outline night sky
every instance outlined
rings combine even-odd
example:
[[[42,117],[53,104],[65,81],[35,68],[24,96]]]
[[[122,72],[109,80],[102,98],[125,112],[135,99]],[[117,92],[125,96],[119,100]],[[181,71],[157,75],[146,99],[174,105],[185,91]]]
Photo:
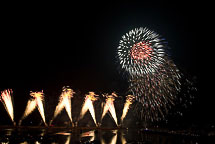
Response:
[[[206,5],[197,2],[189,4],[188,3],[162,2],[143,2],[131,2],[99,2],[89,3],[80,2],[67,5],[50,4],[33,4],[17,6],[17,4],[12,4],[6,5],[1,18],[1,44],[0,61],[1,65],[0,84],[0,91],[10,87],[14,92],[14,99],[15,113],[17,113],[17,120],[22,115],[31,90],[43,90],[50,100],[52,96],[56,101],[63,86],[68,85],[77,91],[84,95],[87,91],[94,91],[98,93],[102,93],[115,91],[119,93],[125,91],[126,87],[126,83],[118,69],[118,65],[116,61],[116,50],[121,36],[130,30],[139,27],[147,27],[163,36],[167,40],[170,47],[171,57],[179,68],[193,79],[195,80],[198,90],[196,101],[191,109],[190,119],[199,123],[214,123],[212,116],[214,106],[212,90],[213,86],[213,77],[211,56],[213,41],[209,43],[210,21],[208,18],[210,12]],[[5,110],[1,104],[0,109],[1,116],[8,117]],[[6,121],[1,118],[0,121]]]

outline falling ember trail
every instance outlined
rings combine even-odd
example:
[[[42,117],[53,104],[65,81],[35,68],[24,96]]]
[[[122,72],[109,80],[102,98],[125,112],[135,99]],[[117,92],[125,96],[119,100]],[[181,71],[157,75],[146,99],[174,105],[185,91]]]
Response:
[[[50,126],[52,122],[56,117],[63,109],[64,108],[65,108],[71,122],[72,122],[71,106],[71,98],[72,98],[74,93],[75,93],[71,88],[64,86],[62,92],[60,96],[58,105],[56,107],[53,118],[52,119],[49,124]]]
[[[1,95],[0,100],[3,104],[7,112],[15,126],[14,119],[13,105],[11,95],[12,94],[12,90],[8,89],[9,90],[5,90],[1,92]]]
[[[36,107],[36,105],[39,111],[43,121],[46,126],[47,126],[45,118],[44,110],[43,105],[44,94],[42,90],[41,92],[31,92],[30,94],[33,98],[34,99],[30,99],[27,104],[26,109],[23,116],[19,122],[19,125],[21,125],[22,120],[28,116],[29,114],[33,112],[33,111]]]
[[[93,119],[96,126],[97,126],[96,117],[95,118],[95,113],[93,105],[93,102],[97,100],[98,99],[94,96],[99,96],[97,95],[93,92],[89,92],[89,93],[90,94],[86,95],[85,100],[83,104],[82,109],[80,114],[80,118],[78,119],[82,119],[87,111],[88,109]]]
[[[127,114],[128,110],[129,110],[129,106],[132,104],[133,100],[135,97],[132,95],[128,95],[126,99],[126,101],[124,105],[123,112],[121,117],[121,121],[122,123],[124,119]]]
[[[103,96],[106,96],[106,101],[103,111],[101,119],[103,119],[103,118],[108,111],[109,111],[117,126],[118,126],[117,117],[116,118],[116,113],[114,105],[115,96],[116,97],[118,96],[114,93],[110,94],[112,95],[107,95],[107,94]]]

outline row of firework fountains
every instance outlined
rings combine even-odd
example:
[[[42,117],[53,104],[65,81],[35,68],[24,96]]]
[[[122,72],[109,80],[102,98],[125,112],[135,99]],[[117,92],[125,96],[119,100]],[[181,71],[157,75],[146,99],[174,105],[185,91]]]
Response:
[[[44,92],[42,91],[31,92],[30,93],[31,98],[28,100],[26,108],[23,115],[19,121],[18,124],[20,126],[23,120],[37,108],[46,127],[48,125],[46,121],[44,109],[43,105],[44,97]],[[53,120],[59,115],[61,111],[65,108],[65,109],[70,120],[73,125],[73,121],[72,116],[71,98],[72,99],[75,92],[69,87],[63,87],[62,92],[59,98],[59,101],[55,109],[54,114],[52,118],[49,123],[49,125],[52,125]],[[83,118],[87,111],[89,111],[96,126],[100,126],[100,125],[96,120],[95,111],[93,103],[99,98],[99,95],[97,95],[93,92],[89,92],[89,93],[85,95],[85,99],[82,105],[80,115],[78,120],[84,119]],[[114,105],[115,98],[119,96],[114,92],[110,94],[102,94],[102,96],[106,99],[103,106],[103,110],[101,118],[101,120],[103,119],[105,115],[109,112],[117,127],[118,126],[119,126],[118,122]],[[3,104],[6,110],[14,125],[16,125],[16,123],[14,120],[14,112],[13,108],[12,95],[13,91],[11,89],[7,89],[1,92],[0,100]],[[130,106],[134,100],[135,97],[132,95],[128,95],[125,102],[120,121],[122,125],[122,123],[128,112]]]

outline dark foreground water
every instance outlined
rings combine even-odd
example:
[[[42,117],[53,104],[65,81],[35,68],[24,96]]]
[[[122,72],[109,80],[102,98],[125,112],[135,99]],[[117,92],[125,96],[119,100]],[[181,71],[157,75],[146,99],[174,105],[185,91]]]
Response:
[[[209,143],[214,144],[215,142],[214,136],[214,132],[206,133],[199,133],[187,131],[179,130],[181,131],[171,131],[163,129],[135,129],[113,128],[114,129],[108,128],[85,128],[87,127],[80,128],[58,127],[14,127],[0,126],[0,143],[3,144],[45,144],[57,144],[86,143],[84,144],[90,143],[94,144],[98,143],[105,144],[127,144],[125,143],[132,144],[205,144]]]

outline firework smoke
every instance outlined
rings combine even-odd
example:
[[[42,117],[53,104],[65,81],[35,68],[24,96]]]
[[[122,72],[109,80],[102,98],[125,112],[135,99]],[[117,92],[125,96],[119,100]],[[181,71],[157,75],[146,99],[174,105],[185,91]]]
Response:
[[[128,110],[129,110],[129,106],[132,104],[133,100],[135,97],[132,95],[128,95],[126,99],[126,101],[124,105],[123,112],[121,117],[121,121],[122,123],[124,119],[127,114]]]
[[[22,120],[26,118],[29,114],[31,114],[36,107],[38,108],[40,114],[45,125],[47,125],[46,123],[44,111],[43,105],[44,95],[43,91],[39,92],[32,92],[31,91],[30,96],[34,97],[28,101],[25,111],[20,121],[19,120],[19,125],[21,125]]]
[[[1,92],[1,95],[0,100],[3,104],[5,108],[13,123],[14,123],[14,114],[13,107],[12,98],[11,97],[13,96],[11,96],[13,92],[12,91],[11,89],[7,89],[9,90],[5,90]]]
[[[58,105],[56,107],[53,118],[52,119],[50,122],[50,126],[52,122],[57,115],[61,112],[63,108],[65,108],[71,122],[72,122],[72,118],[71,107],[71,98],[72,98],[74,93],[75,93],[71,88],[67,87],[63,87],[63,88],[62,92],[60,96]]]
[[[137,113],[141,113],[141,118],[146,121],[150,121],[159,120],[165,116],[170,108],[174,105],[177,98],[177,94],[180,92],[181,82],[181,74],[176,66],[170,58],[167,52],[168,47],[164,40],[156,33],[145,28],[140,28],[138,29],[132,30],[125,34],[120,41],[118,49],[118,57],[120,65],[123,70],[128,73],[129,81],[129,92],[136,96],[136,100],[140,103],[137,103],[138,109]]]
[[[85,100],[82,107],[80,115],[80,118],[78,119],[82,119],[85,114],[87,111],[88,109],[93,119],[95,124],[97,125],[95,114],[94,108],[93,106],[93,102],[97,100],[98,99],[94,96],[99,96],[97,95],[93,92],[89,92],[89,93],[90,94],[86,95]]]
[[[103,119],[103,118],[108,111],[109,111],[117,126],[118,126],[117,117],[116,118],[116,113],[114,105],[115,96],[116,97],[118,96],[114,93],[113,93],[110,95],[106,94],[102,96],[106,96],[106,103],[105,103],[101,119]]]

